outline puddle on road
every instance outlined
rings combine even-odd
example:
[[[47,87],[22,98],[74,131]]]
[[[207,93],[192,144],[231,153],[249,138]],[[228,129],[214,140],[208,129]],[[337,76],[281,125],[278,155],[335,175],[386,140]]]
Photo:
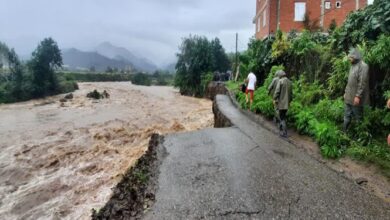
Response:
[[[2,124],[0,128],[0,217],[7,219],[53,219],[57,218],[66,219],[90,219],[91,208],[101,208],[110,197],[112,187],[119,181],[121,176],[145,151],[151,134],[156,132],[162,134],[200,129],[213,126],[212,101],[179,96],[174,89],[167,87],[144,87],[134,86],[126,82],[120,83],[79,83],[80,90],[74,93],[74,99],[65,103],[61,106],[59,100],[63,95],[16,104],[0,105],[0,120]],[[111,94],[110,99],[95,101],[85,98],[86,93],[94,89],[101,91],[106,90]]]

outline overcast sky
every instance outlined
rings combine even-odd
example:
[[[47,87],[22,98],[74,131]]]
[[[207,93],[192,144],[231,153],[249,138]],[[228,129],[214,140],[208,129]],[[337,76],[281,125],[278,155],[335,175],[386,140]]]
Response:
[[[219,37],[227,51],[235,51],[235,33],[239,32],[239,49],[245,49],[249,39],[254,33],[254,26],[251,21],[255,14],[255,0],[0,0],[0,40],[15,48],[18,53],[22,55],[30,54],[37,45],[39,41],[46,37],[53,37],[58,43],[61,49],[73,47],[86,51],[91,50],[101,42],[108,41],[115,45],[125,47],[137,55],[146,57],[160,66],[175,61],[175,56],[182,38],[191,35],[204,35],[210,38]]]

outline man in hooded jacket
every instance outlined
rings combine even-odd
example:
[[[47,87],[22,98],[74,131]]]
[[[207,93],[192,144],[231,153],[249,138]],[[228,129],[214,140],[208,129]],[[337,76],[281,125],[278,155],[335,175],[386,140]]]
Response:
[[[278,126],[280,131],[280,135],[283,137],[287,137],[287,129],[286,118],[288,109],[293,97],[292,98],[293,94],[292,83],[287,77],[285,72],[281,70],[280,74],[280,78],[276,87],[275,92],[273,96],[274,104],[278,110],[279,114],[280,123]]]
[[[278,70],[275,74],[275,76],[272,81],[268,88],[268,96],[269,94],[272,98],[274,94],[279,80],[281,76],[284,72],[282,70]],[[275,112],[275,116],[274,121],[277,125],[278,124],[280,123],[279,111],[276,105],[274,105]]]
[[[363,116],[363,111],[364,105],[369,105],[369,67],[362,59],[361,53],[356,49],[352,49],[349,54],[348,57],[352,65],[349,72],[348,81],[347,85],[345,89],[344,100],[345,104],[344,121],[344,131],[347,131],[350,125],[353,117],[358,121],[361,121]]]

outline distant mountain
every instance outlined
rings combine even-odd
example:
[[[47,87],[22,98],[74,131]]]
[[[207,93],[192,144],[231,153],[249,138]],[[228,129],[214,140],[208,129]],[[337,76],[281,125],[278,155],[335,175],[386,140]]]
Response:
[[[72,48],[70,49],[62,50],[62,55],[64,66],[68,66],[67,67],[72,70],[79,69],[89,69],[92,67],[94,67],[96,71],[105,71],[108,67],[122,69],[134,69],[133,64],[125,60],[112,59],[104,56],[96,52],[85,52]]]
[[[119,47],[115,46],[108,42],[104,42],[95,48],[96,52],[102,55],[112,59],[129,62],[133,64],[134,68],[141,71],[150,72],[150,73],[158,69],[157,66],[147,59],[138,57],[133,54],[128,50],[122,47]]]

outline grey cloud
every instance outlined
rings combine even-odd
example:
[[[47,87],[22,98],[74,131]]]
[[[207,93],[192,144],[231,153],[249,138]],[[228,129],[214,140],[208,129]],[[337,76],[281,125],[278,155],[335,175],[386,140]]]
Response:
[[[247,41],[254,33],[254,27],[251,22],[255,12],[255,0],[249,0],[154,0],[38,0],[0,0],[0,41],[4,41],[19,52],[23,54],[30,53],[36,46],[39,40],[49,36],[53,37],[62,48],[75,47],[85,50],[91,50],[98,44],[106,40],[116,45],[126,47],[139,55],[147,57],[159,64],[163,64],[173,61],[182,38],[190,34],[205,35],[209,37],[219,37],[227,50],[234,50],[234,38],[237,31],[240,35],[240,49],[245,48]]]

